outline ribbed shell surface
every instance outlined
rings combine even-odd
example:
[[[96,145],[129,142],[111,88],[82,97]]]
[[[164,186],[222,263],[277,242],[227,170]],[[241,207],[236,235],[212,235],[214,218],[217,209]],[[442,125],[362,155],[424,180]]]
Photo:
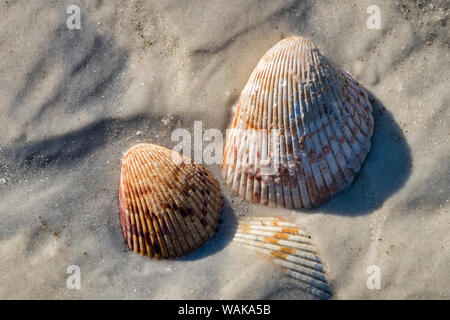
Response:
[[[242,218],[238,221],[238,227],[233,240],[238,243],[251,250],[255,251],[282,267],[288,276],[300,281],[300,287],[318,297],[328,300],[331,296],[331,290],[328,285],[324,268],[318,254],[317,249],[310,239],[311,237],[305,229],[280,217],[248,217]]]
[[[255,68],[242,92],[234,114],[224,151],[223,172],[227,185],[249,201],[266,205],[294,208],[309,208],[327,201],[330,197],[349,184],[359,170],[370,148],[370,140],[373,130],[372,108],[365,90],[351,75],[332,66],[310,40],[300,37],[291,37],[281,41],[266,53]]]
[[[222,197],[218,183],[204,167],[177,153],[161,146],[150,144],[139,144],[128,150],[124,157],[122,165],[119,190],[119,214],[123,235],[129,248],[135,252],[157,258],[173,258],[193,251],[211,238],[219,226],[222,207]]]

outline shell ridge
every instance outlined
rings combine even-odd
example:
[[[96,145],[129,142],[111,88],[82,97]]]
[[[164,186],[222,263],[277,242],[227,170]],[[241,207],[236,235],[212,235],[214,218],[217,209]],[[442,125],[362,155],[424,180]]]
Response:
[[[212,183],[212,178],[209,176],[203,180],[199,179],[198,175],[205,172],[200,171],[196,164],[188,164],[190,165],[177,166],[179,173],[175,172],[173,169],[170,169],[170,166],[166,166],[166,168],[175,174],[183,173],[184,179],[178,183],[182,183],[184,192],[186,192],[186,196],[190,190],[194,190],[191,186],[194,182],[196,185],[195,189],[199,189],[201,193],[209,193],[213,192],[216,195],[220,195],[217,189],[218,188],[216,183]],[[209,194],[209,198],[218,206],[221,204],[218,202]]]
[[[261,158],[265,156],[264,144],[263,135],[263,131],[266,127],[264,123],[265,119],[264,115],[265,111],[264,101],[266,94],[266,88],[267,78],[270,73],[271,68],[266,66],[265,66],[259,80],[263,87],[262,90],[258,90],[255,103],[257,107],[256,114],[256,122],[254,126],[256,130],[257,137],[256,150],[252,150],[253,153],[251,157],[250,164],[254,164],[254,169],[250,176],[254,182],[253,190],[250,190],[251,194],[251,201],[254,203],[259,203],[266,196],[263,193],[263,187],[266,184],[262,181],[261,172]]]
[[[136,254],[137,253],[139,252],[138,249],[139,245],[137,237],[138,232],[136,228],[136,223],[135,221],[137,208],[136,210],[136,204],[134,200],[133,201],[134,197],[131,198],[132,209],[130,213],[131,233],[132,238],[131,240],[132,244],[132,248]],[[129,182],[130,187],[131,189],[131,182]],[[128,183],[128,178],[127,181]]]
[[[309,159],[308,150],[310,150],[309,133],[310,129],[307,121],[309,121],[308,104],[308,100],[306,91],[305,86],[301,87],[299,82],[298,86],[298,90],[300,94],[299,98],[301,114],[302,114],[301,121],[303,150],[301,154],[303,159],[302,165],[305,170],[305,174],[306,184],[308,190],[309,198],[311,206],[317,206],[319,202],[318,193],[318,189],[314,178],[314,174],[313,167]],[[302,83],[310,83],[309,75],[305,59],[306,58],[302,58],[300,67]],[[301,53],[303,57],[307,54],[305,47],[303,45]]]
[[[324,274],[323,273],[310,268],[299,265],[290,261],[286,259],[285,255],[282,255],[270,250],[264,249],[260,247],[253,247],[257,250],[265,254],[274,258],[274,260],[278,261],[281,265],[291,270],[294,270],[305,275],[306,276],[310,277],[323,283],[326,283],[326,279]]]
[[[357,156],[358,152],[354,145],[347,143],[354,138],[351,128],[351,118],[355,115],[357,107],[353,104],[347,103],[352,100],[348,96],[348,91],[346,87],[345,83],[340,87],[342,92],[338,92],[333,86],[329,86],[331,92],[334,93],[335,98],[340,102],[341,108],[338,108],[340,112],[336,115],[340,118],[340,125],[341,129],[339,139],[343,139],[341,143],[348,162],[351,166],[351,169],[355,172],[359,170],[351,160],[353,155]],[[343,100],[342,96],[344,92],[347,94],[347,98]],[[350,105],[351,109],[348,109]]]
[[[342,188],[345,184],[345,178],[343,172],[341,172],[337,158],[335,149],[332,144],[332,138],[333,134],[330,129],[334,128],[331,123],[334,119],[329,117],[335,112],[332,108],[331,112],[327,112],[321,104],[319,104],[321,113],[323,113],[328,121],[319,131],[319,136],[323,145],[323,151],[327,160],[325,164],[328,164],[329,171],[332,177],[333,185],[328,185],[331,196],[336,193],[338,188]],[[324,76],[324,69],[319,67],[316,71],[319,83],[323,84],[322,91],[328,86],[328,82]],[[315,65],[318,65],[321,58],[320,56],[314,54],[313,58],[315,61]]]
[[[126,170],[122,164],[121,175],[119,185],[119,216],[121,223],[122,230],[125,241],[130,249],[132,248],[132,244],[131,239],[132,239],[131,232],[131,226],[129,209],[130,205],[130,198],[128,194],[128,190],[123,188],[123,184],[125,183],[125,174],[124,170]]]
[[[279,114],[278,116],[279,124],[278,128],[279,128],[281,133],[280,138],[280,171],[283,195],[284,199],[284,205],[289,209],[293,208],[292,197],[289,178],[289,171],[287,159],[287,141],[286,119],[287,112],[286,108],[287,102],[285,96],[287,95],[286,90],[286,83],[287,63],[283,63],[280,72],[280,79],[278,83],[278,102],[281,107],[277,109]],[[288,59],[290,55],[287,49],[283,54],[283,60]],[[282,84],[280,86],[280,80]]]
[[[270,113],[268,113],[268,100],[271,81],[270,76],[273,69],[273,64],[268,67],[263,81],[264,87],[262,102],[263,115],[261,121],[261,131],[260,135],[261,147],[261,158],[258,167],[260,176],[261,184],[261,193],[260,195],[262,204],[265,205],[269,204],[269,188],[270,184],[268,175],[265,174],[263,161],[269,161],[268,136],[268,124],[270,121]]]
[[[308,235],[305,230],[303,230],[297,227],[286,227],[282,226],[264,225],[240,225],[240,228],[246,229],[246,228],[250,229],[266,231],[274,232],[278,232],[290,234],[299,235],[304,237],[308,237]]]
[[[190,171],[184,169],[190,168],[194,165],[190,164],[185,166],[179,171],[184,175],[182,180],[183,186],[182,190],[185,198],[183,202],[183,200],[179,194],[178,197],[181,202],[181,208],[185,208],[189,212],[193,214],[185,223],[192,222],[193,230],[195,235],[199,234],[198,235],[198,240],[201,244],[202,237],[204,240],[209,239],[209,234],[201,225],[199,218],[195,213],[196,212],[189,198],[191,197],[190,193],[191,189],[188,183],[188,175],[191,174]],[[168,165],[165,170],[171,170]]]
[[[301,119],[302,135],[303,151],[301,154],[303,159],[302,163],[305,170],[305,175],[306,183],[310,200],[311,206],[317,206],[319,203],[319,197],[318,186],[316,186],[316,181],[314,177],[315,174],[313,165],[308,158],[309,156],[309,150],[312,150],[310,143],[310,138],[308,133],[311,131],[309,125],[308,121],[310,121],[309,116],[309,104],[308,97],[305,86],[301,87],[299,82],[298,87],[300,95],[299,99],[300,101],[300,108],[302,116]],[[302,81],[310,83],[309,74],[306,69],[307,67],[305,59],[301,59],[301,69]],[[301,53],[305,55],[304,48]]]
[[[267,256],[275,263],[283,267],[289,271],[297,272],[297,279],[301,280],[307,284],[318,289],[320,289],[326,292],[330,291],[326,282],[326,278],[320,273],[312,271],[307,268],[297,265],[293,263],[277,257],[273,255],[269,250],[263,249],[259,247],[256,247],[243,243],[243,245],[252,250]]]
[[[140,202],[136,200],[135,205],[135,210],[133,210],[133,216],[134,220],[132,221],[134,224],[134,229],[136,233],[134,235],[136,238],[136,243],[135,248],[137,251],[135,252],[141,252],[141,254],[144,250],[144,242],[140,216],[141,214]],[[136,198],[137,191],[135,187],[135,183],[132,183],[132,189],[134,197]]]
[[[268,130],[271,134],[271,138],[269,141],[268,153],[270,153],[270,158],[269,156],[271,166],[274,167],[277,173],[268,175],[269,184],[269,188],[268,192],[269,196],[269,203],[273,206],[277,206],[281,201],[284,202],[280,185],[279,177],[277,176],[280,163],[279,154],[275,152],[275,148],[274,144],[275,142],[279,149],[279,136],[272,130],[277,128],[276,124],[279,105],[277,99],[277,95],[278,75],[280,71],[280,61],[283,55],[280,52],[276,57],[272,65],[271,74],[274,74],[275,76],[270,77],[270,90],[268,93]]]
[[[330,121],[325,111],[321,102],[321,96],[319,96],[316,104],[317,108],[314,108],[317,115],[315,121],[317,128],[315,132],[312,136],[315,141],[315,145],[317,146],[317,156],[322,179],[326,188],[323,192],[323,196],[326,200],[332,195],[336,193],[338,188],[337,185],[338,184],[333,173],[335,167],[330,159],[327,155],[326,151],[328,147],[327,142],[330,137],[326,137],[326,130],[324,130]],[[327,81],[320,78],[321,68],[317,68],[318,64],[315,55],[311,55],[313,72],[317,77],[317,81],[315,81],[311,84],[314,88],[313,92],[321,92],[323,88],[319,88],[316,83],[323,84]],[[319,123],[319,119],[323,119],[323,123]]]
[[[239,193],[241,196],[245,197],[244,189],[246,190],[247,181],[246,168],[248,156],[247,143],[248,135],[242,135],[242,130],[237,130],[232,132],[237,136],[234,142],[234,148],[236,148],[237,152],[234,162],[235,167],[234,171],[229,172],[232,185],[232,190]],[[255,78],[260,71],[261,70],[254,70],[250,76],[249,82],[245,87],[239,100],[240,112],[240,121],[238,122],[239,128],[244,127],[244,130],[248,130],[250,125],[252,111],[255,106],[252,102],[253,97],[248,95],[248,91],[253,92],[257,85]],[[248,111],[248,103],[243,104],[242,101],[246,101],[250,98],[250,111]]]
[[[142,211],[141,207],[140,198],[136,195],[138,195],[137,187],[136,182],[131,179],[131,175],[130,168],[127,168],[126,172],[128,179],[127,178],[129,189],[133,195],[132,200],[133,210],[132,225],[134,225],[134,230],[133,238],[137,237],[135,242],[133,239],[133,250],[137,253],[145,254],[144,245],[145,239],[143,239],[143,233],[141,228],[140,217]],[[139,198],[139,202],[135,199]],[[148,248],[146,247],[145,251]]]
[[[159,222],[159,227],[161,228],[162,236],[165,240],[165,244],[169,250],[168,249],[170,258],[175,254],[180,254],[180,245],[173,237],[174,232],[172,224],[170,222],[170,211],[163,204],[165,200],[161,198],[161,194],[155,197],[155,194],[160,190],[158,184],[154,183],[154,179],[158,179],[159,183],[165,183],[156,175],[154,163],[152,159],[142,157],[142,153],[145,153],[145,148],[140,147],[138,152],[134,152],[132,153],[139,165],[139,169],[135,169],[141,171],[142,176],[140,177],[145,181],[149,181],[149,183],[141,183],[144,192],[142,198],[147,208],[152,210],[157,216],[153,223],[149,220],[149,229],[153,224],[154,222]],[[163,208],[166,213],[169,217],[169,219],[164,215],[157,214],[159,208]],[[152,167],[148,166],[150,162],[154,166]],[[151,215],[149,211],[148,215],[151,220]],[[164,232],[165,229],[169,232]],[[173,252],[171,249],[172,246]]]
[[[247,183],[247,196],[251,202],[258,203],[260,199],[261,191],[261,184],[258,178],[260,162],[259,160],[259,156],[261,153],[261,138],[260,140],[261,127],[260,122],[262,118],[262,114],[263,110],[261,102],[262,94],[264,92],[264,88],[261,90],[257,90],[255,97],[255,115],[253,118],[253,123],[254,137],[256,140],[256,142],[249,146],[250,151],[249,156],[249,161],[250,171],[246,179],[250,178],[251,183]],[[257,80],[261,87],[261,83],[265,83],[265,77],[267,73],[267,68],[264,68],[262,73],[259,76]]]
[[[325,284],[322,282],[315,282],[311,283],[309,279],[302,274],[295,271],[291,270],[288,269],[288,275],[293,278],[301,281],[301,282],[305,283],[306,287],[306,291],[322,299],[330,299],[331,297],[331,291],[327,284]]]
[[[203,201],[201,200],[202,192],[206,194],[204,191],[200,192],[197,188],[195,191],[190,187],[187,200],[191,203],[191,205],[198,217],[202,224],[206,224],[205,227],[211,237],[218,225],[218,222],[214,220],[214,216],[210,215],[211,211],[206,210],[207,204],[203,203],[207,200]],[[196,174],[191,171],[196,167],[191,166],[185,169],[190,169],[190,173],[193,177]],[[207,222],[203,219],[206,218],[208,222]]]
[[[295,112],[293,103],[294,85],[293,73],[296,55],[290,53],[288,63],[285,64],[285,83],[284,90],[285,94],[284,97],[286,97],[284,103],[288,108],[284,108],[284,127],[286,139],[285,140],[286,144],[287,172],[286,172],[289,183],[289,188],[291,195],[291,199],[293,208],[301,208],[302,206],[298,182],[299,178],[296,171],[296,166],[294,160],[294,153],[293,138],[295,138],[295,133],[293,129],[295,125]]]
[[[294,67],[294,71],[296,79],[293,79],[293,93],[294,115],[295,123],[292,129],[294,132],[293,146],[295,157],[294,159],[297,172],[298,182],[301,200],[301,205],[306,208],[310,208],[311,204],[307,185],[306,176],[306,172],[303,164],[305,161],[304,153],[301,151],[301,147],[299,144],[300,139],[302,135],[301,128],[301,121],[300,117],[301,113],[300,107],[301,99],[301,90],[299,90],[298,86],[302,79],[300,76],[302,74],[301,69],[300,61],[297,60],[298,56],[299,56],[303,53],[303,49],[300,47],[298,42],[296,49],[300,53],[294,57],[296,57]],[[303,158],[303,161],[300,160]]]
[[[286,205],[285,200],[283,186],[283,182],[281,174],[281,167],[283,166],[282,149],[283,144],[282,141],[282,134],[280,122],[281,120],[280,114],[281,110],[281,104],[279,94],[279,86],[282,70],[281,63],[285,55],[286,49],[282,49],[277,56],[279,59],[276,63],[276,70],[273,77],[274,78],[273,91],[273,100],[274,104],[273,113],[273,127],[279,131],[273,133],[276,141],[275,141],[277,148],[274,159],[274,165],[276,172],[273,176],[274,180],[276,201],[276,205],[279,207]]]
[[[199,170],[196,164],[189,164],[191,165],[177,166],[180,173],[183,173],[184,177],[185,177],[181,183],[187,195],[191,189],[191,185],[194,181],[198,190],[199,188],[201,193],[209,193],[213,192],[217,196],[221,198],[221,194],[218,185],[208,173],[207,175],[207,179],[203,180],[199,180],[198,173],[206,173]],[[208,200],[212,200],[216,207],[215,208],[221,207],[221,202],[216,201],[216,199],[209,194]],[[165,167],[169,169],[175,174],[177,174],[172,168],[171,170],[169,165]]]
[[[156,221],[158,222],[161,229],[163,238],[170,258],[180,253],[180,248],[179,243],[174,238],[174,233],[173,227],[170,221],[170,212],[159,195],[155,190],[157,186],[153,179],[147,179],[146,174],[152,178],[158,178],[156,174],[158,171],[154,165],[152,167],[148,166],[148,162],[143,161],[141,158],[140,153],[144,152],[144,148],[140,147],[138,152],[132,149],[132,153],[139,165],[139,169],[134,163],[135,170],[141,174],[140,179],[143,181],[149,181],[149,183],[138,183],[142,191],[142,195],[139,199],[144,203],[141,205],[147,204],[147,209],[149,204],[149,198],[153,199],[155,206],[153,207],[156,217]],[[157,209],[159,207],[167,214],[161,214]]]
[[[233,179],[233,190],[236,190],[241,196],[246,197],[248,179],[248,175],[246,174],[248,163],[249,165],[248,143],[249,143],[247,134],[242,135],[241,129],[237,131],[241,139],[236,140],[235,146],[237,149],[236,168]],[[257,87],[259,83],[257,77],[264,71],[256,68],[251,75],[248,83],[244,89],[243,94],[239,100],[239,105],[245,106],[241,110],[242,123],[238,123],[239,127],[246,131],[250,129],[251,133],[254,126],[253,123],[254,118],[253,115],[254,111],[257,106],[254,100],[254,92],[257,91]],[[247,108],[249,104],[250,108]]]
[[[353,91],[358,98],[360,108],[356,108],[357,113],[358,111],[359,126],[355,126],[364,139],[370,138],[371,134],[369,127],[366,122],[370,117],[371,110],[371,106],[368,100],[366,90],[360,86],[355,79],[353,79],[351,75],[347,73],[342,73],[343,77],[348,80],[349,85],[348,89]],[[363,101],[361,101],[361,94],[363,97]],[[367,105],[367,108],[370,110],[365,110]],[[363,143],[365,141],[359,141]]]
[[[309,238],[304,238],[304,240],[293,240],[289,238],[285,239],[279,237],[277,238],[275,233],[266,232],[258,233],[252,233],[247,230],[241,230],[240,228],[238,233],[237,231],[235,237],[248,240],[258,241],[270,244],[275,244],[303,251],[305,253],[310,254],[310,260],[317,262],[321,262],[320,261],[317,256],[317,251],[307,239]]]
[[[299,126],[300,105],[298,100],[299,100],[297,85],[301,80],[298,75],[300,74],[298,57],[302,52],[301,47],[299,47],[299,42],[295,42],[295,51],[299,53],[295,55],[294,54],[291,68],[292,72],[289,83],[291,88],[290,99],[289,98],[291,104],[290,109],[291,118],[289,122],[290,123],[289,128],[292,138],[290,139],[293,155],[291,160],[295,176],[295,182],[293,182],[297,189],[297,193],[294,197],[294,207],[299,208],[304,207],[308,208],[310,205],[305,179],[305,174],[301,165],[300,158],[300,152],[298,143],[300,135]]]
[[[167,244],[168,240],[164,233],[163,229],[162,220],[157,210],[155,210],[156,217],[155,218],[151,216],[151,223],[156,233],[159,244],[159,248],[161,248],[161,254],[163,258],[167,257],[171,254],[171,250],[169,249],[169,245]],[[136,200],[136,205],[139,211],[141,211],[141,205],[143,205],[142,201],[146,202],[147,198],[139,195],[140,182],[135,180],[134,181],[134,187],[131,189],[134,190],[134,196]],[[130,160],[129,169],[128,167],[130,176],[135,177],[137,176],[138,172],[133,161]],[[134,148],[130,153],[131,155],[135,156]],[[156,198],[150,197],[151,201],[155,201]],[[156,206],[151,209],[156,209]],[[139,175],[139,179],[143,179],[140,177]]]
[[[342,120],[345,136],[350,140],[356,140],[362,145],[370,143],[370,136],[366,137],[361,127],[356,126],[353,122],[353,129],[350,123],[353,115],[353,118],[356,113],[363,115],[357,110],[361,110],[358,103],[350,97],[348,103],[344,103],[344,108],[342,108],[343,112],[346,112],[346,119],[350,120]],[[362,150],[355,142],[350,147],[352,154],[357,157],[360,163],[355,163],[351,161],[352,157],[350,153],[347,157],[352,169],[355,173],[359,170],[360,166],[364,159],[365,155],[363,157],[362,153],[368,154],[368,149],[363,147]],[[363,136],[364,140],[358,139],[357,133]],[[352,108],[352,110],[348,109],[347,104]],[[349,181],[353,180],[353,176]]]
[[[250,77],[249,84],[251,85],[244,88],[244,92],[247,87],[250,94],[242,95],[242,99],[238,100],[240,105],[243,101],[248,103],[242,104],[246,107],[241,111],[245,111],[241,115],[244,121],[244,130],[249,133],[242,136],[242,132],[238,132],[241,137],[241,139],[236,140],[236,147],[238,151],[236,162],[236,168],[233,179],[233,190],[237,191],[242,196],[247,198],[247,193],[249,173],[249,139],[253,138],[254,119],[253,114],[256,104],[254,100],[254,92],[257,91],[257,87],[259,82],[258,75],[263,72],[260,70],[255,70]],[[249,104],[250,110],[248,107]]]
[[[308,124],[309,128],[309,133],[310,147],[309,151],[313,173],[319,196],[321,202],[325,202],[329,199],[330,195],[327,188],[327,180],[323,165],[323,157],[322,159],[323,152],[321,144],[316,134],[311,133],[321,128],[319,123],[320,115],[317,105],[321,105],[317,101],[319,97],[317,93],[318,89],[316,85],[316,72],[317,72],[311,51],[307,51],[308,59],[308,78],[311,90],[307,90],[308,102],[307,107],[309,110],[308,114],[309,118]]]
[[[182,191],[186,192],[185,197],[185,202],[180,199],[182,202],[184,208],[185,206],[188,210],[192,210],[193,215],[192,216],[192,221],[195,228],[194,230],[196,230],[203,241],[207,241],[209,239],[210,235],[210,231],[206,230],[205,228],[201,227],[201,220],[200,222],[201,217],[199,217],[198,213],[195,207],[194,207],[190,198],[188,185],[187,187],[186,182],[186,177],[190,171],[186,171],[188,166],[192,166],[192,164],[188,164],[183,167],[183,171],[182,171],[185,177],[182,180],[181,185],[183,186]],[[168,166],[164,168],[167,170]],[[158,150],[157,153],[159,153]],[[168,156],[168,154],[165,155]]]
[[[272,255],[286,260],[290,262],[296,263],[304,267],[320,273],[324,274],[324,270],[321,264],[316,262],[317,261],[317,257],[309,253],[302,252],[302,251],[284,247],[282,246],[273,244],[269,242],[264,242],[258,241],[242,238],[236,238],[236,241],[250,246],[257,247],[270,251]]]
[[[170,237],[178,256],[183,253],[187,253],[191,247],[192,240],[188,239],[188,234],[185,235],[182,231],[183,227],[178,220],[173,212],[175,211],[173,203],[176,203],[175,199],[170,197],[170,192],[172,189],[172,182],[165,181],[155,174],[154,177],[158,183],[151,183],[152,187],[151,190],[147,190],[147,195],[155,193],[159,195],[159,204],[166,203],[168,208],[164,208],[169,218],[166,224],[170,225],[169,230]],[[152,162],[156,161],[155,159],[147,150],[143,149],[141,153],[136,155],[140,160],[143,167],[146,174],[146,178],[151,182],[150,169],[147,165],[149,161]],[[163,165],[164,161],[160,161],[159,165]],[[163,176],[168,179],[167,175]],[[161,173],[165,173],[163,169]]]
[[[354,174],[349,171],[348,165],[349,161],[349,157],[346,147],[340,143],[332,143],[332,150],[335,150],[336,157],[337,161],[340,166],[341,172],[345,180],[348,184],[349,178]],[[328,81],[324,78],[323,82],[326,87],[333,95],[334,99],[340,102],[335,105],[335,109],[333,109],[336,119],[340,119],[341,123],[345,123],[343,116],[346,117],[343,113],[345,111],[341,108],[338,108],[339,105],[344,105],[344,102],[341,97],[339,93],[331,86],[330,86]],[[343,136],[342,132],[335,126],[337,125],[335,121],[330,121],[331,127],[334,131],[334,136],[335,141],[340,141]],[[328,72],[328,74],[333,73],[329,66],[324,67]],[[339,155],[341,153],[343,162],[339,162]]]

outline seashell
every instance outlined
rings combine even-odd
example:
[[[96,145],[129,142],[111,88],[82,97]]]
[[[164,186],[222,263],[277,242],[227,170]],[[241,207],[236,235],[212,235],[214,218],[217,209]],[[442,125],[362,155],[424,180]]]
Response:
[[[331,291],[328,285],[323,266],[318,256],[316,247],[311,243],[309,234],[302,228],[282,218],[258,217],[241,218],[238,223],[238,228],[232,241],[237,242],[269,259],[283,268],[288,276],[298,280],[301,288],[306,291],[320,298],[327,299],[331,298]]]
[[[365,90],[350,74],[333,67],[310,40],[300,37],[291,37],[281,41],[267,52],[256,66],[240,96],[226,141],[222,171],[227,185],[247,200],[265,205],[293,208],[310,208],[325,202],[333,195],[350,184],[370,149],[370,140],[373,130],[372,107]]]
[[[119,192],[119,213],[123,236],[129,248],[135,252],[157,258],[173,258],[193,251],[211,238],[219,226],[222,207],[222,198],[220,188],[217,182],[207,170],[184,156],[161,146],[150,144],[138,144],[127,151],[123,160],[121,172]]]

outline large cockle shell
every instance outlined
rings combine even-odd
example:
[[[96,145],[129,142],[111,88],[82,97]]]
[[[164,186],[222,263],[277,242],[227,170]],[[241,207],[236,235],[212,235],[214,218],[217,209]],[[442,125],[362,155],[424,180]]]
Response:
[[[123,159],[119,191],[119,205],[120,219],[123,235],[129,248],[135,252],[158,258],[170,258],[183,255],[192,251],[207,241],[213,236],[219,225],[222,208],[222,197],[218,183],[204,167],[193,162],[189,159],[169,149],[154,144],[138,144],[127,151]]]
[[[325,272],[315,246],[311,243],[309,235],[306,230],[279,217],[248,217],[239,219],[237,232],[235,234],[233,241],[237,242],[252,250],[261,254],[283,268],[288,276],[298,280],[301,288],[306,291],[320,298],[327,299],[331,297],[331,292],[326,279]]]
[[[372,107],[366,92],[351,75],[332,66],[310,40],[300,37],[291,37],[281,41],[266,53],[255,68],[242,92],[236,108],[224,151],[223,173],[229,186],[246,199],[255,203],[292,208],[309,208],[327,201],[330,197],[349,184],[359,170],[370,148],[370,140],[373,130]]]

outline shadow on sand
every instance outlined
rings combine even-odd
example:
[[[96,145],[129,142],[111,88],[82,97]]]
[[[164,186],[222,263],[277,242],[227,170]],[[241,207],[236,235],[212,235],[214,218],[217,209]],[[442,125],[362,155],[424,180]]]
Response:
[[[214,237],[202,246],[193,252],[186,256],[175,259],[181,261],[192,261],[201,259],[214,254],[222,250],[231,242],[236,231],[237,225],[237,218],[230,204],[226,198],[223,198],[223,202],[222,221],[219,227],[219,230],[215,233]]]
[[[329,213],[350,216],[354,216],[368,214],[383,205],[386,200],[400,189],[408,179],[411,173],[412,161],[410,149],[401,129],[394,119],[392,115],[374,95],[368,91],[369,97],[373,107],[374,127],[374,132],[371,140],[372,146],[361,169],[350,186],[342,191],[331,199],[330,202],[313,211],[320,210]]]

